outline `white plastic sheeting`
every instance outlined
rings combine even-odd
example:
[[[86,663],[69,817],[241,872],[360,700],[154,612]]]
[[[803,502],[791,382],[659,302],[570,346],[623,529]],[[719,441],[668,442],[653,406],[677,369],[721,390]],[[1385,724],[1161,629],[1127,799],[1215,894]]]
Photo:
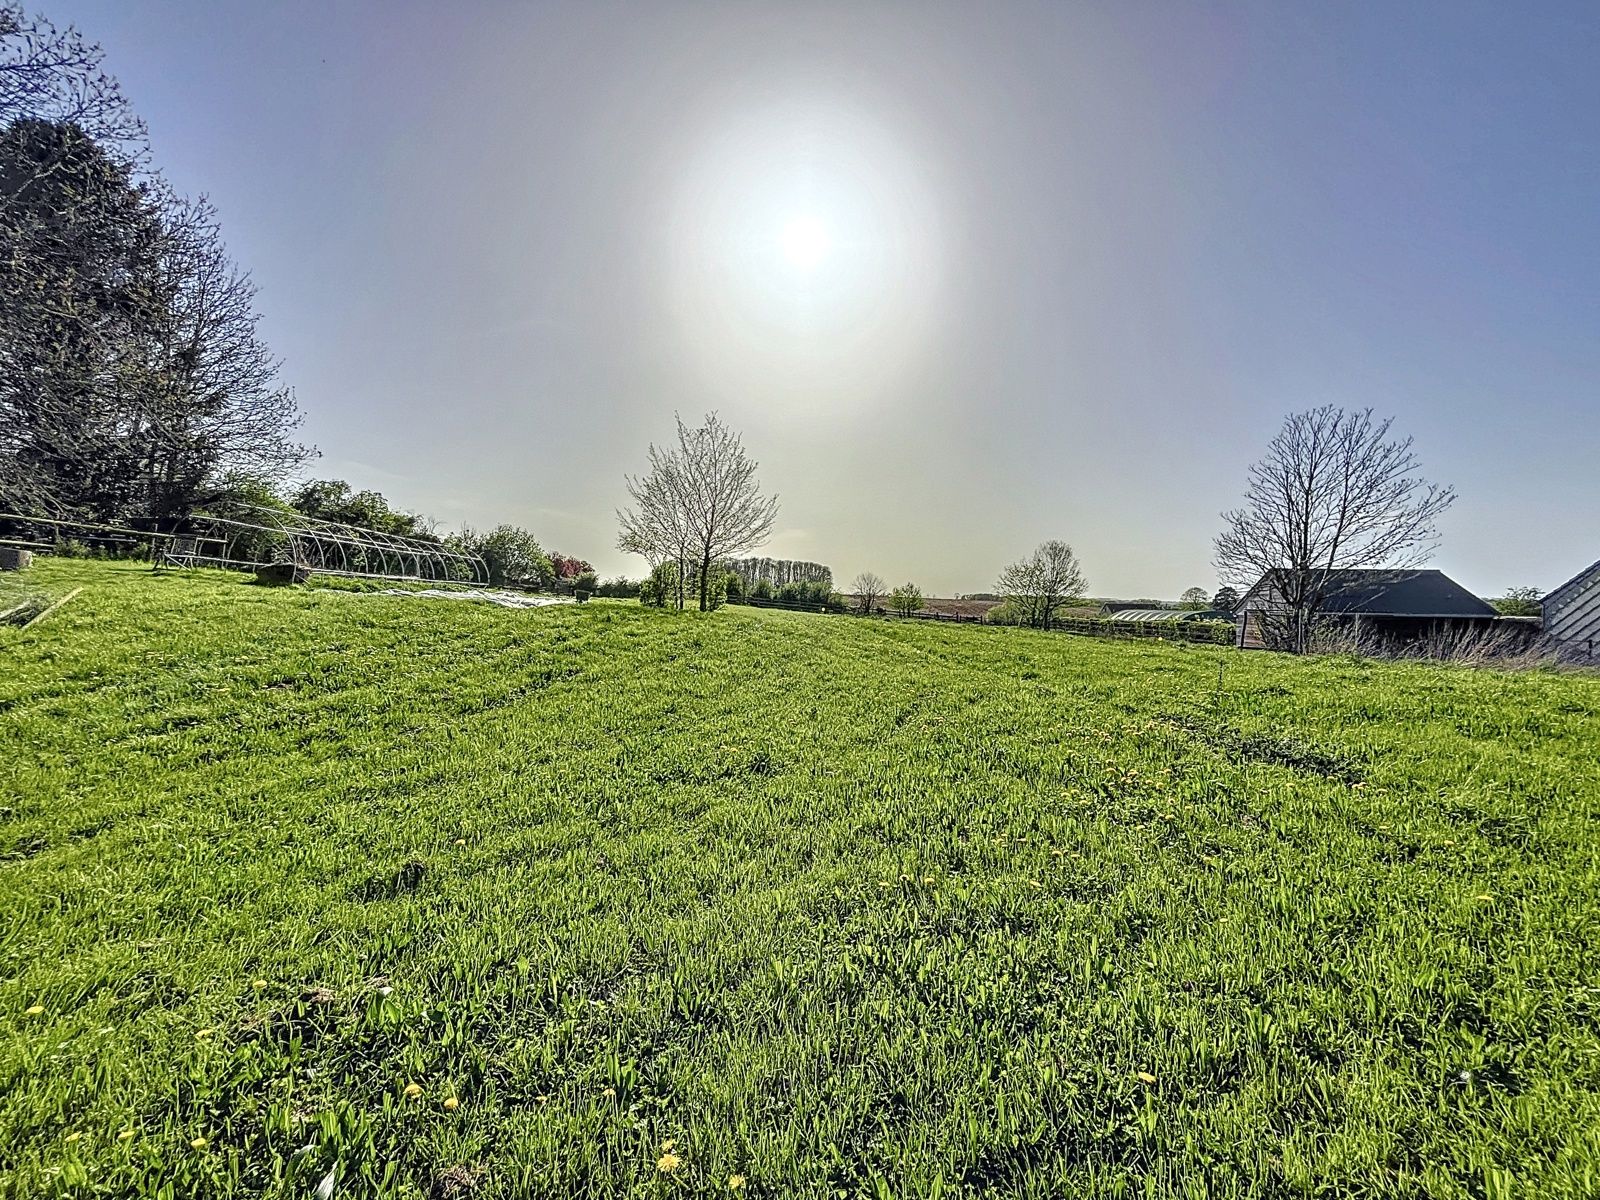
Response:
[[[457,590],[439,589],[386,589],[370,594],[486,602],[502,607],[522,609],[575,603],[572,597],[547,596],[516,592],[483,589]]]

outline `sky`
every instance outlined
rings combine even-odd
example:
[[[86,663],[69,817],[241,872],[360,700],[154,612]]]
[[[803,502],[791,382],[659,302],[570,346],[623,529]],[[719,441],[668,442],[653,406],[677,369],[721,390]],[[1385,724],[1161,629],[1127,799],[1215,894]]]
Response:
[[[1600,556],[1600,6],[1578,3],[876,3],[257,3],[58,0],[44,10],[104,45],[108,67],[149,125],[155,162],[179,190],[215,200],[231,252],[258,282],[262,324],[322,455],[308,473],[375,489],[448,527],[516,524],[610,574],[644,569],[614,549],[625,475],[643,470],[647,447],[714,409],[741,432],[781,510],[766,555],[826,562],[841,586],[865,569],[938,595],[988,590],[1002,567],[1051,537],[1074,545],[1095,595],[1173,597],[1189,586],[1215,587],[1210,543],[1283,415],[1326,403],[1376,410],[1413,438],[1427,476],[1458,490],[1433,563],[1481,594],[1558,585]]]

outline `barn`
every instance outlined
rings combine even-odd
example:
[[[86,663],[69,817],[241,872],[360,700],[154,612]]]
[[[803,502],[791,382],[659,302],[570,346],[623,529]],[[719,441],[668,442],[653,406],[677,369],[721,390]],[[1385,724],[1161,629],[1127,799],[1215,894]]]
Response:
[[[1442,635],[1456,635],[1493,626],[1499,617],[1493,607],[1436,569],[1352,569],[1328,572],[1319,619],[1335,626],[1356,629],[1365,637],[1393,644],[1413,643]],[[1266,648],[1271,639],[1272,614],[1284,611],[1270,574],[1256,583],[1242,599],[1237,622],[1236,644],[1243,648]]]
[[[1541,608],[1545,634],[1567,651],[1593,658],[1600,657],[1600,561],[1543,597]]]

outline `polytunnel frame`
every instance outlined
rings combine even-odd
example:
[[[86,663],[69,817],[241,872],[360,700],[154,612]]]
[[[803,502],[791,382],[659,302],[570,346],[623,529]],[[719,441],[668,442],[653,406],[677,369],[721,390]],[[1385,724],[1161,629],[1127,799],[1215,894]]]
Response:
[[[191,532],[176,536],[160,554],[163,564],[182,567],[210,565],[253,568],[270,564],[259,559],[239,557],[235,549],[244,534],[264,534],[283,539],[284,549],[270,559],[305,569],[313,574],[402,582],[440,582],[484,587],[490,583],[487,565],[480,556],[453,549],[441,543],[255,505],[235,505],[238,517],[199,512],[190,518]]]

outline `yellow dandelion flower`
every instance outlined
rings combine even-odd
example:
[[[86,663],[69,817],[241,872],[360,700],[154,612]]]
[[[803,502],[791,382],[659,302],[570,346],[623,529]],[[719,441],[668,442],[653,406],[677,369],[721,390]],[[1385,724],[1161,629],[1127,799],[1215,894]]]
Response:
[[[213,1035],[214,1030],[208,1029],[203,1029],[196,1032],[195,1036],[197,1040],[204,1041],[210,1039]]]
[[[675,1147],[676,1143],[675,1139],[669,1138],[660,1143],[662,1152],[667,1152],[672,1151]]]
[[[1158,1079],[1152,1074],[1142,1070],[1137,1073],[1137,1077],[1142,1083],[1154,1085]]]
[[[26,1015],[35,1016],[42,1014],[45,1011],[42,1005],[35,1004],[29,1007],[25,1011]]]
[[[730,1176],[727,1182],[730,1190],[738,1191],[743,1189],[745,1185],[745,1177],[741,1174],[735,1174]]]
[[[1480,902],[1491,902],[1494,898],[1493,894],[1487,893],[1476,895],[1475,899]]]
[[[454,840],[454,845],[459,846],[463,846],[466,844],[466,840],[463,838],[458,838]]]
[[[1030,879],[1029,883],[1033,888],[1038,889],[1042,888],[1043,884],[1037,879]]]
[[[458,1097],[452,1095],[444,1100],[443,1105],[444,1109],[448,1111],[455,1111],[459,1106],[459,1101]]]
[[[70,1144],[78,1142],[81,1138],[81,1132],[74,1131],[66,1136],[65,1141]]]
[[[256,991],[261,991],[268,987],[268,981],[264,979],[257,979],[253,981],[252,986]]]
[[[207,1139],[203,1137],[197,1137],[190,1141],[191,1148],[197,1150],[203,1150],[207,1148],[208,1144]]]
[[[535,1098],[536,1104],[543,1105],[547,1103],[549,1098],[548,1095],[540,1095]]]
[[[617,1093],[615,1089],[611,1087],[607,1087],[601,1093],[603,1097],[610,1098],[615,1098]]]
[[[892,887],[891,881],[883,880],[878,882],[881,889],[887,889]]]
[[[681,1164],[681,1159],[670,1151],[661,1155],[657,1161],[658,1172],[670,1173],[676,1170]]]
[[[126,1129],[118,1133],[118,1140],[124,1142],[132,1139],[135,1135],[134,1129]]]
[[[421,1095],[423,1088],[418,1084],[414,1082],[408,1084],[404,1090],[404,1095],[408,1098],[415,1098]]]
[[[926,885],[933,885],[936,881],[935,876],[929,875],[928,876],[924,876],[922,882]]]

